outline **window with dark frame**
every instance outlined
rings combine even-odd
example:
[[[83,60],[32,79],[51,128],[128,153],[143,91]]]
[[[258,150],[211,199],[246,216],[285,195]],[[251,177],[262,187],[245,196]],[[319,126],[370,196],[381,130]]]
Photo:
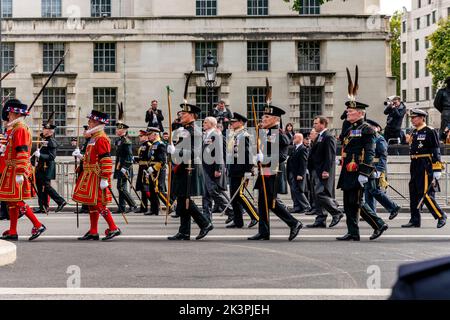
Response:
[[[402,90],[402,100],[405,101],[407,100],[407,91],[406,90]]]
[[[416,102],[420,101],[420,90],[421,89],[417,88],[415,90],[415,100]]]
[[[315,15],[320,14],[320,1],[318,0],[300,0],[300,6],[299,11],[300,15]]]
[[[320,51],[320,41],[302,41],[298,43],[298,71],[320,71],[320,60],[321,62],[320,56],[321,52]]]
[[[247,42],[247,71],[269,71],[269,42]]]
[[[425,100],[429,101],[430,99],[430,87],[425,87]]]
[[[247,87],[247,109],[248,127],[255,128],[256,125],[252,109],[252,97],[254,98],[256,115],[257,117],[256,122],[258,122],[262,117],[265,107],[267,106],[266,101],[266,87]]]
[[[419,39],[415,39],[415,51],[419,51],[420,47],[419,43]]]
[[[62,15],[62,7],[61,0],[42,0],[41,5],[42,17],[45,18],[54,18],[61,17]]]
[[[406,80],[407,78],[407,65],[406,63],[402,63],[402,80]]]
[[[315,117],[322,114],[323,106],[323,87],[309,87],[301,86],[300,91],[300,129],[308,129],[312,128],[313,122]]]
[[[415,61],[415,78],[419,78],[420,76],[420,61]]]
[[[203,65],[205,62],[209,51],[211,51],[212,56],[214,57],[216,61],[218,61],[217,52],[217,47],[218,47],[216,42],[196,42],[195,45],[195,65],[196,71],[203,71]]]
[[[196,0],[196,15],[199,16],[216,16],[217,14],[217,1],[215,0]]]
[[[55,111],[54,118],[54,123],[57,127],[55,131],[55,135],[66,135],[66,88],[45,88],[43,94],[43,113],[42,115],[43,119],[48,119],[51,113]]]
[[[196,90],[196,104],[201,110],[201,112],[197,120],[202,121],[207,117],[211,115],[212,111],[210,105],[210,96],[208,95],[212,94],[212,100],[213,108],[219,101],[219,89],[220,88],[216,87],[211,90],[205,87],[197,87]]]
[[[1,100],[2,102],[6,102],[7,100],[16,98],[16,88],[1,88]]]
[[[247,2],[248,10],[247,14],[250,16],[267,16],[268,14],[268,0],[248,0]]]
[[[116,72],[116,43],[111,43],[94,43],[94,72]]]
[[[65,47],[64,43],[43,43],[43,72],[52,72],[63,56],[65,51]],[[59,67],[57,71],[60,72],[65,72],[64,60]]]
[[[406,54],[407,45],[406,42],[403,42],[402,45],[402,53],[405,54]]]
[[[110,123],[106,126],[105,131],[108,134],[113,134],[115,130],[117,107],[117,88],[93,88],[93,109],[104,113],[108,114],[110,118]]]
[[[111,0],[91,0],[91,17],[111,17],[112,13],[111,8]]]
[[[12,0],[1,0],[1,13],[0,13],[2,18],[11,18],[13,15],[13,7]]]
[[[15,63],[15,45],[16,44],[12,43],[3,42],[1,45],[0,55],[1,63],[2,69],[1,67],[1,72],[5,73],[6,72],[7,72],[14,67]]]
[[[428,59],[425,59],[424,64],[425,75],[427,78],[430,74],[428,66]]]

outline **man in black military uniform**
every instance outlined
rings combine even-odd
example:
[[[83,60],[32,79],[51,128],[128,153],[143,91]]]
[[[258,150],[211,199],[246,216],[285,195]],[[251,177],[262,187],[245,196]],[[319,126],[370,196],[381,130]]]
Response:
[[[146,183],[146,179],[144,171],[148,169],[150,157],[151,144],[148,140],[148,134],[147,130],[140,130],[139,135],[139,139],[141,144],[138,150],[138,155],[134,159],[137,164],[138,162],[138,171],[136,185],[136,190],[141,192],[141,200],[140,208],[134,212],[137,213],[142,213],[146,214],[148,211],[148,199],[147,194],[148,190],[148,186]]]
[[[174,163],[173,174],[173,192],[177,199],[176,213],[180,218],[180,225],[179,232],[175,235],[167,239],[172,240],[189,240],[191,228],[191,216],[200,228],[200,232],[196,239],[199,240],[205,237],[214,227],[207,217],[204,216],[192,199],[193,196],[203,196],[203,172],[201,163],[202,133],[199,127],[194,123],[201,111],[199,107],[189,104],[186,102],[181,105],[180,119],[182,126],[175,133],[174,139],[178,139],[175,147],[173,144],[167,145],[167,152],[171,154]]]
[[[250,135],[244,127],[248,120],[245,116],[235,112],[230,120],[230,124],[232,132],[228,146],[227,155],[228,172],[230,179],[230,194],[233,198],[232,200],[233,216],[233,221],[226,228],[243,228],[243,215],[242,211],[245,210],[251,219],[248,228],[255,226],[259,220],[257,210],[254,205],[245,194],[245,190],[252,175],[253,163],[253,157],[250,146]]]
[[[446,86],[438,91],[435,98],[434,102],[434,106],[441,114],[441,125],[440,130],[441,140],[446,141],[449,132],[450,116],[450,77],[447,77],[445,81]]]
[[[375,230],[369,240],[376,240],[388,227],[381,218],[377,216],[367,204],[363,203],[364,185],[369,182],[369,177],[374,174],[373,160],[375,155],[375,131],[364,121],[365,113],[365,109],[370,106],[356,101],[347,101],[347,119],[351,124],[344,135],[342,157],[342,168],[337,187],[343,190],[344,202],[344,209],[347,219],[347,225],[348,231],[346,235],[337,238],[337,240],[346,241],[359,241],[360,239],[358,223],[359,219],[359,215]]]
[[[59,212],[68,204],[57,192],[51,185],[51,180],[56,179],[56,163],[55,161],[58,144],[53,135],[56,127],[50,120],[43,124],[43,131],[41,135],[41,147],[35,151],[33,155],[37,161],[37,165],[35,170],[39,207],[32,211],[35,213],[43,213],[48,212],[49,204],[49,197],[58,204],[55,212]]]
[[[149,198],[151,206],[150,213],[146,213],[149,215],[159,215],[159,198],[165,204],[167,203],[167,199],[165,194],[160,189],[159,181],[160,182],[159,177],[162,171],[166,164],[167,158],[166,149],[166,145],[161,140],[160,135],[160,129],[153,127],[149,127],[147,130],[148,134],[148,138],[151,145],[149,156],[148,168],[145,172],[146,185],[148,185]]]
[[[287,159],[290,142],[288,138],[283,132],[280,125],[281,117],[285,112],[281,109],[275,106],[269,105],[264,110],[264,114],[261,121],[260,140],[262,143],[260,152],[257,156],[257,162],[261,162],[263,171],[259,173],[255,188],[258,189],[259,229],[257,234],[247,239],[250,240],[270,240],[269,210],[273,211],[278,217],[290,227],[289,241],[294,240],[303,226],[301,222],[294,218],[288,211],[286,207],[277,197],[278,191],[281,183],[286,184],[286,180],[282,179],[279,170],[280,164],[285,162]],[[262,183],[263,178],[265,182],[266,195],[264,189]]]
[[[135,202],[131,196],[127,189],[128,180],[131,181],[133,173],[132,167],[133,161],[132,142],[128,136],[128,131],[129,126],[123,123],[123,110],[119,104],[119,119],[116,124],[116,135],[120,138],[115,142],[116,150],[116,162],[114,174],[114,179],[117,179],[117,187],[119,194],[119,207],[117,212],[115,213],[136,211],[137,207]],[[126,210],[126,204],[131,208],[127,211]]]
[[[398,279],[393,288],[390,300],[450,300],[450,256],[441,258],[413,263],[399,266]]]
[[[411,162],[410,169],[411,179],[409,183],[410,203],[411,218],[408,224],[401,226],[405,228],[421,227],[421,218],[420,213],[421,207],[421,202],[425,204],[435,219],[438,219],[437,228],[442,228],[446,223],[447,216],[442,210],[435,200],[434,195],[435,191],[439,191],[439,186],[438,181],[441,177],[441,171],[443,167],[440,157],[440,149],[438,135],[436,131],[426,125],[425,120],[427,113],[419,109],[412,109],[410,112],[411,121],[415,128],[411,135],[410,150]]]

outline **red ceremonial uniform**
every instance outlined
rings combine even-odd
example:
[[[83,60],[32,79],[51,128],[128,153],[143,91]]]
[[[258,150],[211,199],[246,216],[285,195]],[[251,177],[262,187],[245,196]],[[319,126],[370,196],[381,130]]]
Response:
[[[99,131],[101,132],[94,133],[87,146],[83,160],[83,170],[78,180],[74,191],[73,200],[79,203],[85,204],[90,206],[95,205],[106,205],[112,201],[112,198],[109,189],[100,190],[100,179],[107,179],[111,186],[111,180],[113,165],[110,153],[111,150],[110,141],[104,131]]]
[[[17,235],[17,223],[20,212],[28,217],[34,226],[32,233],[36,233],[43,226],[38,220],[30,208],[23,200],[31,199],[34,195],[32,187],[33,179],[33,171],[30,160],[30,153],[32,142],[30,130],[22,120],[16,122],[8,128],[6,135],[6,148],[1,157],[3,158],[0,162],[1,177],[0,180],[0,201],[7,202],[10,218],[10,229],[2,235]],[[20,185],[16,180],[16,176],[23,176],[24,180]]]
[[[6,134],[7,136],[7,144],[6,149],[3,155],[4,161],[2,168],[2,174],[0,180],[0,201],[14,202],[33,198],[32,197],[32,189],[31,182],[33,178],[33,172],[30,160],[31,140],[31,134],[27,125],[23,122],[19,121],[9,128]],[[16,175],[24,175],[24,182],[21,184],[16,183]]]
[[[98,234],[98,225],[99,215],[102,215],[108,224],[109,228],[106,233],[119,229],[115,224],[110,211],[106,206],[112,201],[112,197],[108,187],[103,190],[100,187],[100,183],[103,179],[107,180],[109,185],[111,185],[111,178],[113,170],[113,165],[110,153],[111,149],[110,141],[105,132],[102,130],[93,134],[88,143],[83,160],[82,170],[76,184],[73,196],[73,200],[82,204],[88,205],[91,225],[88,233],[92,235]]]

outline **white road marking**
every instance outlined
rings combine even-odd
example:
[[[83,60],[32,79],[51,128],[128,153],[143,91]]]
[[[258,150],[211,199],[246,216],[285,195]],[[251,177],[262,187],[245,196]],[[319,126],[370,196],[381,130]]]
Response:
[[[397,235],[384,235],[378,239],[446,239],[450,240],[450,235],[443,235],[439,234],[433,235],[413,234]],[[168,235],[122,235],[117,237],[116,239],[133,240],[166,240],[168,236],[172,236],[172,234]],[[254,234],[242,235],[209,235],[202,241],[209,239],[236,239],[245,240]],[[296,239],[298,240],[305,239],[334,239],[343,234],[304,235],[300,234]],[[43,235],[37,239],[60,240],[74,240],[82,235]],[[288,234],[283,235],[270,235],[271,239],[288,239]],[[24,240],[29,238],[29,236],[19,236],[19,239]],[[190,238],[195,240],[195,234]],[[363,240],[366,237],[362,236]]]
[[[328,297],[332,296],[336,297],[355,296],[378,297],[389,297],[391,293],[391,289],[299,289],[255,288],[159,288],[0,288],[0,296],[3,295],[139,295],[176,296],[180,295],[185,296],[277,296],[290,296],[305,297],[309,296],[324,297]]]

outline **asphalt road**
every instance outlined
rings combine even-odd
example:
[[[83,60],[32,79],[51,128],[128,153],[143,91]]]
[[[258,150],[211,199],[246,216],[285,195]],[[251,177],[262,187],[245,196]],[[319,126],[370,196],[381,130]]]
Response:
[[[15,299],[66,299],[120,299],[124,298],[141,299],[223,299],[385,299],[396,279],[398,266],[405,263],[450,255],[450,225],[438,230],[435,222],[429,214],[425,214],[421,229],[403,230],[400,226],[408,221],[409,215],[403,212],[396,220],[389,222],[390,229],[378,240],[371,242],[368,238],[372,232],[365,222],[360,222],[362,238],[360,242],[341,243],[334,238],[346,233],[345,219],[335,228],[318,230],[302,229],[297,239],[291,243],[287,241],[289,230],[275,215],[271,217],[271,241],[247,242],[246,237],[256,233],[258,228],[234,230],[225,229],[224,218],[217,215],[214,219],[215,229],[202,241],[194,241],[199,229],[193,224],[192,241],[175,242],[167,241],[166,236],[177,233],[178,219],[169,218],[169,224],[165,226],[163,216],[128,215],[129,225],[125,225],[120,215],[114,216],[124,234],[110,242],[78,242],[76,237],[84,234],[88,228],[88,215],[81,215],[80,229],[76,228],[75,214],[62,214],[38,215],[49,230],[33,243],[27,241],[31,228],[30,222],[23,218],[19,222],[20,239],[17,243],[17,260],[15,264],[0,268],[0,298]],[[313,216],[296,215],[305,224],[312,223]],[[0,230],[6,230],[9,222],[1,221]],[[101,218],[100,231],[107,227]],[[80,289],[66,288],[71,286],[80,284]],[[387,220],[387,214],[380,215]]]

